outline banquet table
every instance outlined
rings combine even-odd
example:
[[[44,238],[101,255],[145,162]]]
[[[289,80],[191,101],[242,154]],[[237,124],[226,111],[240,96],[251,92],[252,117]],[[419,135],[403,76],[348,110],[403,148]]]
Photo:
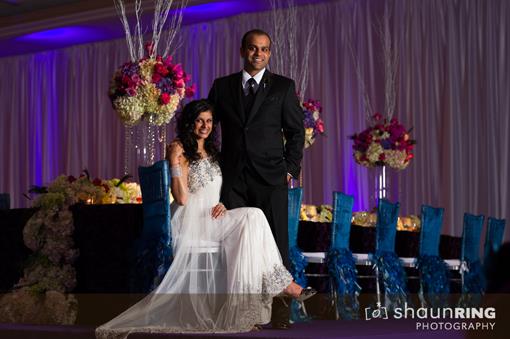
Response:
[[[74,235],[75,246],[80,252],[75,264],[77,277],[76,293],[129,293],[133,262],[133,251],[136,240],[140,237],[143,226],[143,216],[142,205],[132,204],[98,205],[80,205],[72,206],[75,230]],[[35,209],[12,209],[0,211],[0,292],[9,290],[19,279],[22,274],[23,263],[29,258],[30,250],[25,247],[23,241],[23,227],[30,217],[35,213]],[[304,252],[327,251],[330,243],[331,231],[331,223],[300,221],[298,237],[298,245]],[[353,225],[351,229],[350,248],[354,253],[372,253],[375,249],[376,228],[372,227],[365,227]],[[413,257],[418,256],[420,232],[397,231],[396,242],[396,253],[402,257]],[[441,234],[440,254],[444,259],[459,258],[461,245],[460,238]],[[308,269],[310,273],[324,273],[328,270],[322,265],[310,265]]]

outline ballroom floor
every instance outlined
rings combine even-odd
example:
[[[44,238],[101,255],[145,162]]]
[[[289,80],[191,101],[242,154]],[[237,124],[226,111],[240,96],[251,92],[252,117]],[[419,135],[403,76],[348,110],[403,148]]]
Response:
[[[358,339],[373,338],[381,339],[390,338],[448,338],[452,339],[465,338],[463,332],[455,331],[422,331],[416,330],[414,321],[378,320],[364,321],[366,320],[352,321],[316,320],[306,323],[294,324],[290,330],[274,330],[267,328],[260,331],[238,334],[185,335],[181,334],[154,334],[150,335],[134,334],[129,336],[130,339],[155,338],[263,338],[271,339],[276,338],[293,338],[297,339],[312,338],[354,338]],[[80,339],[94,339],[94,328],[90,326],[46,326],[30,325],[0,324],[0,338],[11,339],[27,339],[31,338],[44,339],[48,338],[55,339],[73,338]]]

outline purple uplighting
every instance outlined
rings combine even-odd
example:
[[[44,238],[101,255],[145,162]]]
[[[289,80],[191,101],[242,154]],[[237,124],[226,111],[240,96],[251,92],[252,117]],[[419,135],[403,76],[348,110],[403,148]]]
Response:
[[[63,27],[45,30],[24,35],[15,39],[19,41],[30,42],[83,42],[94,41],[98,39],[103,37],[104,34],[100,31],[96,29],[87,27],[75,26],[70,26],[66,27]]]

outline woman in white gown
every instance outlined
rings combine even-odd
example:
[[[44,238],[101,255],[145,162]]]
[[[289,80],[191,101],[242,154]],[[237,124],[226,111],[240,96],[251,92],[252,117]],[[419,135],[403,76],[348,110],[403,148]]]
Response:
[[[314,292],[297,285],[283,265],[280,255],[266,218],[262,211],[256,208],[239,208],[227,211],[219,201],[222,181],[221,171],[217,161],[218,153],[216,145],[216,124],[213,118],[212,108],[206,100],[196,100],[186,106],[178,120],[177,129],[179,139],[170,145],[167,154],[171,164],[172,178],[171,190],[175,200],[172,206],[171,230],[174,259],[161,284],[148,296],[112,320],[96,329],[97,338],[125,338],[128,334],[137,332],[152,333],[244,332],[252,330],[256,325],[268,323],[270,319],[272,297],[282,294],[302,300],[311,296]]]

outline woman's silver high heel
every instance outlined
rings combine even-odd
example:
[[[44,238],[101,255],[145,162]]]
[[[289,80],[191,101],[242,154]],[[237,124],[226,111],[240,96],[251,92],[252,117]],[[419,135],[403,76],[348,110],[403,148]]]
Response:
[[[305,287],[307,288],[303,288],[299,296],[297,297],[292,297],[298,301],[304,301],[310,298],[316,294],[317,292],[314,288],[310,287]]]

